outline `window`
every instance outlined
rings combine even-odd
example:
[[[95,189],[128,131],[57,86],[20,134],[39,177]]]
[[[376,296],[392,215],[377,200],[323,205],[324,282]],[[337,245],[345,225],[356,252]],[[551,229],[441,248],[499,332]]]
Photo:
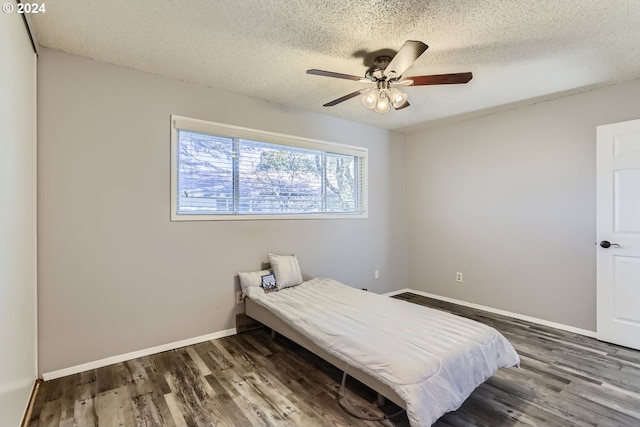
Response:
[[[216,220],[225,219],[366,217],[366,175],[367,149],[318,141],[180,117],[172,116],[171,220]]]

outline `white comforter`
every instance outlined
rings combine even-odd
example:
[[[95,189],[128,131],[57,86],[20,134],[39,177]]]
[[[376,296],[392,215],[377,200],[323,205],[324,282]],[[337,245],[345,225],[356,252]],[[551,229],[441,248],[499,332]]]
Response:
[[[408,417],[412,427],[429,427],[442,415],[458,408],[476,387],[488,379],[501,367],[519,366],[519,358],[511,344],[495,329],[471,320],[415,304],[352,288],[331,279],[312,279],[298,286],[266,294],[259,286],[247,290],[248,297],[269,309],[311,340],[349,365],[357,367],[387,384],[406,401]]]

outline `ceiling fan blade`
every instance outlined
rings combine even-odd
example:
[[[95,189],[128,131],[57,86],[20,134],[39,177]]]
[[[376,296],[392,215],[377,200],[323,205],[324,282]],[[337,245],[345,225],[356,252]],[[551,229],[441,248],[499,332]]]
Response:
[[[327,71],[315,69],[310,69],[305,72],[308,74],[323,76],[350,80],[357,81],[363,80],[362,76],[361,77],[340,73]],[[369,80],[365,79],[364,80],[368,82]]]
[[[340,103],[355,97],[371,90],[371,88],[366,88],[351,93],[349,94],[336,99],[325,104],[322,106],[327,107],[334,106]]]
[[[408,40],[404,44],[394,57],[387,67],[385,69],[383,73],[388,79],[399,78],[415,61],[423,52],[427,50],[428,46],[422,42],[418,41]]]
[[[465,72],[463,73],[444,74],[436,75],[431,75],[408,77],[405,79],[408,81],[413,81],[413,83],[406,83],[407,86],[435,85],[448,84],[463,84],[469,82],[473,76],[471,72]]]

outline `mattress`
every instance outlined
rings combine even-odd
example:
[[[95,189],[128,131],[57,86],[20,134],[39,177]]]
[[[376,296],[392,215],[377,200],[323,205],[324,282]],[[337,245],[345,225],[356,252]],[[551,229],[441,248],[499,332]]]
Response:
[[[411,427],[428,427],[442,415],[459,407],[475,388],[493,375],[498,368],[519,366],[519,357],[507,339],[495,329],[475,321],[419,305],[352,288],[332,279],[316,278],[297,286],[266,294],[260,287],[249,288],[247,295],[252,301],[264,307],[322,349],[344,363],[340,368],[355,367],[388,386],[404,400]]]

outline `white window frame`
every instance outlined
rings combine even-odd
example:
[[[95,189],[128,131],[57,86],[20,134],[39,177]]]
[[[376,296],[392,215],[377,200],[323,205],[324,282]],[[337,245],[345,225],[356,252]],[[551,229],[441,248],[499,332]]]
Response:
[[[368,218],[368,148],[335,143],[270,132],[196,119],[171,114],[171,192],[170,197],[171,221],[209,221],[232,220],[315,219],[335,219]],[[240,213],[226,214],[181,214],[177,213],[178,204],[177,200],[178,184],[178,130],[197,132],[220,136],[230,137],[325,151],[338,154],[359,156],[362,160],[361,198],[362,208],[360,213],[326,213],[264,214],[244,214]]]

